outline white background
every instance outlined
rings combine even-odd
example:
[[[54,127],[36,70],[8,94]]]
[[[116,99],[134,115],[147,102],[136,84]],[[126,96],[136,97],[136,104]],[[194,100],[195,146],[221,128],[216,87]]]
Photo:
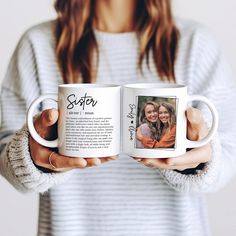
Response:
[[[236,17],[235,13],[236,5],[236,0],[230,0],[224,1],[216,0],[173,0],[174,10],[175,14],[184,18],[193,19],[202,23],[209,27],[216,36],[227,56],[231,65],[236,79],[236,32],[235,27]],[[12,52],[15,47],[17,42],[24,31],[29,27],[39,22],[56,17],[53,8],[53,1],[47,0],[23,0],[19,1],[15,0],[0,0],[0,56],[0,82],[5,73],[8,62]],[[0,235],[7,236],[32,236],[36,234],[38,211],[38,197],[35,193],[24,195],[19,193],[0,176]],[[235,202],[236,196],[236,177],[226,187],[219,192],[211,194],[207,196],[209,208],[209,214],[212,231],[214,236],[220,236],[224,235],[231,236],[235,235],[236,229],[236,206]]]

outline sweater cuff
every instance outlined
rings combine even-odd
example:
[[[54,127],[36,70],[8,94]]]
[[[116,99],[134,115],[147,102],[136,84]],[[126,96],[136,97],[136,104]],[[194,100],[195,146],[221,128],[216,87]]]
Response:
[[[72,175],[73,171],[63,172],[45,173],[38,169],[34,164],[31,158],[29,148],[29,133],[28,129],[26,125],[24,125],[23,128],[16,132],[11,141],[7,144],[2,153],[1,162],[1,171],[8,181],[13,184],[14,187],[20,191],[25,192],[29,192],[33,191],[40,192],[44,192],[55,185],[56,185],[65,181]]]
[[[161,174],[167,183],[169,185],[173,188],[178,191],[185,192],[211,192],[215,190],[214,188],[216,188],[215,184],[218,180],[220,174],[221,168],[221,158],[220,160],[221,152],[221,148],[220,141],[218,135],[215,135],[215,136],[211,142],[212,154],[211,160],[209,162],[205,163],[203,168],[200,170],[196,170],[195,174],[189,174],[187,175],[173,170],[159,169],[160,174]]]

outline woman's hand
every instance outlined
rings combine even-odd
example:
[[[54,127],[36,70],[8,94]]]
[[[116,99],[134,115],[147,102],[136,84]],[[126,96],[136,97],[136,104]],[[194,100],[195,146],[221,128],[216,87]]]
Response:
[[[65,171],[70,170],[76,168],[82,168],[100,165],[102,163],[108,162],[108,161],[117,159],[116,156],[109,157],[95,158],[91,158],[69,157],[58,154],[56,151],[54,152],[50,149],[39,144],[30,136],[29,141],[30,151],[33,162],[38,166],[49,169],[55,171]],[[47,139],[52,137],[55,133],[56,123],[58,119],[58,111],[55,109],[50,109],[42,112],[40,116],[36,118],[34,124],[36,129],[40,136]]]
[[[135,160],[143,164],[148,167],[152,168],[173,169],[182,171],[183,170],[192,168],[196,168],[199,164],[208,162],[211,158],[211,147],[209,143],[207,145],[187,151],[185,154],[174,158],[140,158],[136,157]],[[187,109],[186,113],[187,121],[187,135],[188,139],[195,141],[195,140],[199,140],[203,138],[207,135],[208,131],[203,119],[201,111],[192,107]]]
[[[143,138],[143,137],[140,127],[138,127],[136,133],[136,137],[140,142]]]

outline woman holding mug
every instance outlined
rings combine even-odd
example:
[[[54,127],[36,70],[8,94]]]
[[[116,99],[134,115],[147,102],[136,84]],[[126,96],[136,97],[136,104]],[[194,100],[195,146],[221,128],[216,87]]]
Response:
[[[151,137],[150,135],[146,135],[140,128],[140,126],[137,130],[137,139],[142,143],[143,147],[148,148],[172,148],[175,146],[176,126],[176,120],[174,107],[169,103],[163,102],[157,108],[158,119],[156,121],[157,126],[156,133],[156,138]]]
[[[190,236],[208,235],[207,216],[203,193],[219,189],[235,174],[236,154],[235,144],[236,124],[232,114],[236,109],[236,91],[234,83],[221,52],[211,35],[205,28],[195,23],[173,18],[169,0],[62,0],[57,0],[54,5],[58,15],[56,20],[43,23],[29,29],[22,37],[12,57],[6,76],[2,85],[1,100],[2,121],[1,128],[1,139],[0,172],[15,188],[22,192],[40,192],[39,235],[61,235],[65,236],[76,235],[102,236],[129,235]],[[118,157],[84,158],[71,158],[60,155],[56,151],[42,146],[33,140],[24,124],[26,112],[32,101],[41,94],[56,93],[59,83],[108,83],[121,84],[141,81],[178,83],[187,85],[191,94],[201,94],[213,101],[220,114],[220,134],[209,144],[200,148],[190,150],[185,154],[176,158],[156,159],[131,158],[122,154]],[[189,108],[186,113],[188,121],[187,139],[196,140],[206,136],[208,123],[210,119],[206,111],[193,108]],[[42,112],[43,104],[35,118],[35,126],[39,134],[46,139],[55,136],[54,128],[58,118],[57,109],[49,109]]]

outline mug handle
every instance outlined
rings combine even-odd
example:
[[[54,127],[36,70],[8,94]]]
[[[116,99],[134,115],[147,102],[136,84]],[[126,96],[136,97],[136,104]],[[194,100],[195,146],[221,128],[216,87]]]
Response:
[[[192,141],[187,139],[187,145],[186,143],[187,148],[195,148],[203,146],[207,144],[212,139],[216,132],[218,127],[218,122],[219,118],[218,117],[218,113],[214,105],[210,100],[203,96],[199,95],[191,95],[193,96],[188,96],[187,102],[196,101],[200,101],[206,104],[210,110],[212,115],[212,124],[211,128],[208,133],[208,135],[201,140],[196,141]]]
[[[44,146],[52,148],[58,147],[58,139],[50,141],[48,140],[43,139],[37,132],[34,126],[33,117],[33,113],[36,108],[40,103],[41,102],[47,99],[53,100],[57,102],[58,102],[58,95],[54,94],[46,94],[48,95],[43,95],[34,100],[32,104],[31,104],[27,113],[27,121],[28,129],[31,135],[35,141]]]

